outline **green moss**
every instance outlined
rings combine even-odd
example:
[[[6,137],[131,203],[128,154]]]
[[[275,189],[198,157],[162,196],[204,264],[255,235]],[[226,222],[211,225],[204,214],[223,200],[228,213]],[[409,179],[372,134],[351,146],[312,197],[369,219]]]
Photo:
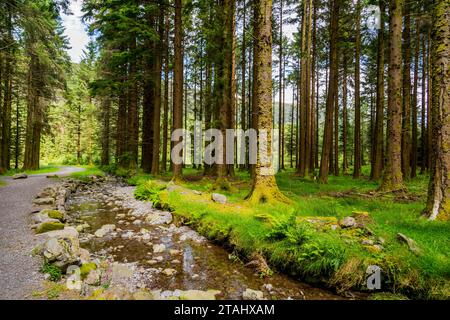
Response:
[[[98,269],[96,264],[92,262],[93,263],[87,263],[83,264],[80,268],[80,273],[83,280],[88,275],[90,271]]]
[[[399,199],[397,195],[369,193],[377,188],[378,184],[365,179],[354,179],[350,176],[329,177],[329,184],[323,185],[310,180],[296,177],[293,171],[283,171],[277,175],[277,183],[281,191],[291,200],[290,204],[249,204],[244,199],[251,189],[251,181],[247,171],[236,171],[237,179],[229,179],[236,192],[223,191],[228,200],[226,206],[213,203],[208,192],[215,181],[207,177],[200,178],[202,173],[188,168],[184,172],[185,179],[175,192],[159,191],[154,186],[160,182],[146,175],[145,179],[131,178],[143,190],[152,190],[148,193],[140,193],[141,198],[157,197],[162,206],[167,206],[181,222],[188,224],[207,237],[225,243],[243,257],[251,258],[255,252],[262,253],[271,266],[297,277],[312,282],[320,282],[340,290],[356,289],[364,291],[367,265],[376,264],[383,269],[383,290],[390,291],[413,298],[426,299],[445,298],[449,296],[450,270],[450,245],[448,238],[450,223],[443,221],[431,222],[420,217],[425,204],[429,176],[421,175],[407,182],[408,196]],[[352,215],[370,225],[370,235],[368,230],[356,228],[334,230],[330,227],[343,218]],[[414,240],[423,250],[423,256],[417,257],[396,239],[397,232],[403,233]],[[360,243],[363,239],[377,241],[378,237],[384,237],[383,250],[379,252],[371,251]],[[363,173],[368,173],[371,169],[363,166]],[[193,190],[201,191],[201,194],[194,194]],[[168,180],[165,175],[161,179]]]
[[[55,230],[60,230],[64,229],[64,224],[60,222],[44,222],[40,224],[36,230],[36,234],[37,232],[38,234],[47,232]]]
[[[49,218],[56,219],[62,221],[64,220],[64,215],[59,211],[57,210],[45,209],[41,211],[41,213],[46,214]]]

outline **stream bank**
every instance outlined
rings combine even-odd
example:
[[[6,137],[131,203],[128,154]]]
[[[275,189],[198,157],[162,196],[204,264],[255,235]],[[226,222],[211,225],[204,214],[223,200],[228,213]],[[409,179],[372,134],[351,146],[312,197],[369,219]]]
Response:
[[[269,277],[262,277],[255,269],[244,266],[237,256],[229,253],[223,248],[212,243],[189,227],[175,224],[171,212],[153,208],[151,202],[142,202],[134,199],[134,189],[113,177],[99,178],[95,177],[87,182],[73,181],[65,182],[70,189],[64,207],[64,229],[43,233],[45,241],[36,251],[40,253],[54,265],[59,263],[61,270],[68,273],[55,283],[70,289],[60,288],[58,298],[93,299],[317,299],[344,299],[328,291],[316,288],[276,273]],[[63,263],[48,253],[48,241],[53,237],[71,244],[77,258]]]

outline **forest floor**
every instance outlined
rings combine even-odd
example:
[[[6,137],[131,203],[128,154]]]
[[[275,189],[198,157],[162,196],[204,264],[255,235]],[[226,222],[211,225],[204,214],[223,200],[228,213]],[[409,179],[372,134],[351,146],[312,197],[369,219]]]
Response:
[[[40,286],[40,276],[38,272],[40,266],[39,261],[31,256],[31,252],[37,242],[35,236],[29,228],[27,218],[33,208],[32,202],[37,193],[46,187],[54,183],[51,179],[47,179],[45,174],[41,172],[41,174],[31,175],[26,179],[14,180],[10,177],[0,177],[6,185],[0,188],[0,289],[0,299],[21,299],[30,298],[31,291]],[[75,167],[58,167],[57,170],[51,171],[60,176],[70,175],[72,173],[84,170],[83,168]]]
[[[425,205],[428,176],[422,174],[407,183],[408,193],[394,194],[376,194],[377,183],[364,178],[355,180],[350,176],[330,177],[328,184],[322,185],[310,180],[296,177],[291,169],[277,174],[277,181],[281,190],[291,200],[290,204],[263,204],[259,206],[250,205],[244,200],[250,190],[250,178],[246,172],[236,172],[236,178],[231,181],[231,190],[215,190],[214,180],[203,176],[201,171],[186,168],[182,185],[169,187],[170,175],[155,177],[140,174],[128,179],[129,184],[137,185],[136,198],[150,200],[162,207],[169,209],[185,223],[191,226],[209,239],[222,243],[246,260],[264,258],[271,267],[312,283],[320,283],[341,292],[351,289],[367,291],[366,272],[369,265],[378,265],[382,270],[382,291],[399,294],[394,297],[404,297],[424,299],[448,298],[450,294],[450,222],[440,221],[430,222],[420,216]],[[217,203],[211,199],[214,192],[227,196],[226,204]],[[343,226],[344,217],[356,217],[356,225],[349,227]],[[399,238],[399,232],[413,242],[410,246]],[[381,293],[373,298],[387,297]]]

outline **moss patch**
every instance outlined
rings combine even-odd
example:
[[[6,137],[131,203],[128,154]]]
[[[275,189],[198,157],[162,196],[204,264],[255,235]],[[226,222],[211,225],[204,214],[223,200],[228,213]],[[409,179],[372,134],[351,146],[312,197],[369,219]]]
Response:
[[[39,225],[36,230],[36,234],[37,232],[38,234],[47,232],[55,230],[60,230],[64,229],[64,224],[60,222],[55,222],[51,221],[53,222],[44,222]]]

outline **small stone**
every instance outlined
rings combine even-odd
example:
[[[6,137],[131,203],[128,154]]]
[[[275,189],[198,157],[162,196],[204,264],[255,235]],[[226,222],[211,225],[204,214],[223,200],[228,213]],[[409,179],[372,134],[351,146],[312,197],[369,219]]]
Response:
[[[28,177],[26,173],[17,173],[19,174],[15,174],[11,177],[16,180],[17,179],[26,179]]]
[[[182,251],[181,250],[171,249],[169,251],[170,255],[177,255],[181,254]]]
[[[47,197],[49,198],[38,198],[34,200],[33,201],[34,204],[39,205],[53,205],[55,201],[54,198],[53,198]]]
[[[362,245],[366,245],[368,246],[373,245],[373,241],[369,239],[366,239],[362,241],[362,243],[361,241]]]
[[[85,283],[89,285],[96,285],[100,284],[100,277],[101,275],[99,270],[91,270],[87,276],[85,280]]]
[[[211,196],[211,198],[214,202],[222,204],[225,204],[227,201],[227,197],[224,195],[216,193],[213,193]]]
[[[146,261],[148,263],[146,264],[153,265],[158,263],[158,261],[154,259],[151,259]]]
[[[167,268],[163,270],[162,273],[167,276],[171,276],[175,274],[177,271],[175,269]]]
[[[181,300],[215,300],[217,295],[221,293],[221,291],[215,290],[209,290],[205,291],[197,290],[188,290],[186,291],[180,291],[179,294],[178,294]]]
[[[269,284],[264,284],[263,286],[266,290],[270,292],[271,291],[273,290],[273,285]]]
[[[142,221],[138,219],[132,222],[134,223],[132,224],[136,225],[140,225],[142,222]]]
[[[161,256],[157,256],[153,258],[155,259],[155,260],[159,262],[161,262],[165,259]]]
[[[420,248],[417,245],[414,240],[408,237],[401,233],[397,233],[397,238],[398,240],[407,244],[411,252],[412,252],[417,255],[419,255],[421,252]]]
[[[348,216],[347,215],[340,223],[340,225],[345,228],[350,228],[356,226],[356,222],[355,218]]]
[[[378,244],[383,245],[385,244],[386,240],[382,237],[378,237],[377,242]]]
[[[263,300],[264,298],[263,293],[262,291],[249,289],[248,288],[243,292],[242,296],[244,300]]]
[[[171,261],[173,264],[180,264],[181,262],[179,260],[175,259]]]
[[[165,251],[166,249],[165,245],[163,244],[154,244],[153,247],[153,252],[156,253],[161,253]]]

